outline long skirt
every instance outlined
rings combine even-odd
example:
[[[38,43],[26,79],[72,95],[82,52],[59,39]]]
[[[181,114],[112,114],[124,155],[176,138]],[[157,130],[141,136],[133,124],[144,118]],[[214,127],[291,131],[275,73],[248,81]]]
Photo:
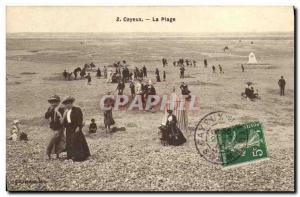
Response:
[[[90,156],[90,153],[89,148],[84,135],[83,135],[82,131],[75,132],[75,128],[72,126],[68,125],[66,128],[66,145],[67,157],[68,159],[72,159],[74,161],[82,161],[86,159]]]
[[[64,134],[64,128],[61,129],[56,131],[52,131],[54,132],[53,135],[50,140],[47,149],[47,155],[56,154],[58,154],[64,151],[65,150],[66,142]]]
[[[112,116],[112,110],[111,109],[104,112],[104,125],[106,126],[110,126],[114,124],[115,124],[115,122]]]
[[[167,129],[169,132],[170,136],[168,141],[170,145],[178,146],[181,145],[186,142],[186,139],[179,128],[175,125],[176,126],[171,126],[167,127]]]
[[[79,131],[74,133],[72,139],[72,157],[73,161],[83,161],[87,159],[90,155],[90,151],[85,137],[82,132],[83,131]]]

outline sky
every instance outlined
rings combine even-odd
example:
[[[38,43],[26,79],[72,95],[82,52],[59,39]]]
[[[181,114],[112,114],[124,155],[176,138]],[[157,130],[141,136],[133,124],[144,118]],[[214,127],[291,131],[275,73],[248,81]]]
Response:
[[[194,33],[226,33],[233,32],[237,33],[250,32],[256,33],[275,32],[294,32],[294,14],[293,7],[289,6],[279,7],[245,7],[224,7],[220,6],[212,7],[199,7],[195,6],[191,7],[154,7],[80,7],[57,7],[53,6],[33,7],[20,7],[8,6],[6,9],[6,33],[31,32],[47,32],[51,33],[58,32],[64,33],[73,32],[135,32],[150,32],[173,33],[179,32]],[[145,18],[152,19],[153,16],[159,18],[164,17],[176,18],[176,21],[171,23],[162,21],[154,22],[145,20]],[[143,18],[144,22],[117,22],[115,17],[119,17],[122,21],[124,17],[133,18]]]

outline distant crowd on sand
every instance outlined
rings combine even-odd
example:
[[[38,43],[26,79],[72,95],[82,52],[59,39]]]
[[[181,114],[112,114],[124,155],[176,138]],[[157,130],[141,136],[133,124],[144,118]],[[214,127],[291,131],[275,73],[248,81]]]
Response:
[[[67,151],[67,159],[71,159],[74,161],[85,161],[90,155],[90,151],[83,130],[85,124],[83,114],[81,108],[74,105],[75,101],[75,97],[69,96],[62,99],[57,95],[52,95],[48,100],[49,106],[45,114],[45,119],[49,119],[50,128],[53,132],[53,136],[49,139],[49,143],[47,149],[47,154],[50,160],[52,154],[56,154],[57,159],[62,151]],[[138,94],[142,99],[143,109],[145,109],[146,102],[149,96],[157,94],[157,90],[152,81],[148,77],[147,68],[144,64],[141,68],[136,67],[130,71],[127,61],[123,60],[112,64],[111,66],[104,66],[102,70],[93,63],[88,64],[84,64],[83,68],[77,67],[71,73],[64,70],[63,74],[64,80],[70,80],[87,79],[89,85],[92,80],[90,72],[96,72],[96,77],[105,79],[106,83],[117,83],[115,91],[107,91],[107,95],[115,95],[116,90],[118,95],[123,95],[127,82],[131,95],[131,99],[135,98]],[[187,84],[183,80],[178,88],[172,86],[171,81],[169,85],[174,88],[170,92],[171,98],[176,98],[169,101],[164,113],[161,124],[158,128],[161,134],[160,139],[162,145],[172,145],[176,146],[184,144],[187,141],[184,135],[188,130],[188,114],[186,110],[178,108],[181,102],[191,100],[191,93]],[[112,109],[115,104],[114,97],[109,97],[104,100],[105,111],[103,109],[103,120],[106,135],[112,134],[112,127],[115,123],[113,116]],[[179,67],[179,79],[185,79],[185,70],[189,67],[196,67],[196,61],[192,59],[184,59],[182,58],[177,61],[172,62],[174,67]],[[19,128],[20,120],[14,120],[9,140],[17,141],[22,140],[27,141],[28,137],[26,133]],[[250,100],[259,99],[258,90],[255,91],[252,82],[247,82],[247,86],[241,96]],[[95,120],[93,117],[88,128],[88,133],[92,134],[97,133],[98,128]],[[280,96],[284,96],[286,83],[285,79],[282,75],[278,82],[280,90]],[[160,71],[157,67],[154,73],[157,82],[161,82]],[[163,68],[169,65],[166,58],[162,58],[162,64]],[[223,66],[219,64],[218,66],[220,74],[224,74]],[[204,68],[208,68],[208,59],[203,59]],[[166,81],[166,72],[163,70],[163,81]],[[176,89],[180,90],[182,97],[176,93]],[[241,64],[242,72],[246,72],[243,64]],[[212,64],[213,74],[217,68]],[[171,80],[175,82],[176,78]]]
[[[63,76],[65,80],[70,80],[87,79],[89,85],[91,82],[91,76],[90,72],[96,72],[96,77],[101,79],[101,77],[105,78],[107,83],[118,83],[121,79],[126,82],[137,80],[142,80],[147,77],[147,69],[144,64],[140,70],[137,66],[133,71],[129,71],[127,63],[124,59],[123,61],[119,61],[107,66],[104,66],[102,70],[99,67],[96,69],[97,66],[92,62],[90,64],[86,63],[83,67],[77,67],[72,71],[70,72],[65,69],[63,72]],[[196,67],[196,61],[192,59],[184,59],[182,58],[177,61],[173,61],[173,65],[179,67],[179,74],[180,78],[184,78],[185,67],[193,66]],[[157,82],[166,81],[166,72],[167,71],[163,70],[162,75],[162,81],[161,78],[160,71],[157,67],[155,70],[155,77]],[[162,63],[163,67],[168,66],[167,58],[163,58]]]
[[[90,155],[90,150],[83,131],[85,123],[82,111],[80,107],[74,105],[75,101],[75,97],[68,96],[61,100],[60,96],[54,95],[48,99],[49,106],[45,114],[45,118],[50,120],[49,125],[51,130],[53,130],[53,134],[49,141],[46,152],[50,160],[53,153],[59,159],[60,153],[66,151],[67,155],[66,159],[71,159],[74,161],[85,161]],[[125,60],[112,65],[116,68],[108,70],[104,66],[102,73],[99,67],[97,70],[94,63],[84,65],[83,68],[75,68],[73,72],[69,73],[65,70],[62,76],[67,80],[71,80],[71,74],[74,80],[84,79],[88,79],[88,85],[91,81],[91,75],[89,72],[96,72],[96,77],[101,78],[105,78],[107,83],[118,83],[114,92],[108,90],[107,94],[114,94],[116,90],[118,95],[123,95],[126,83],[128,83],[132,98],[137,95],[141,96],[144,108],[148,95],[156,95],[156,90],[150,78],[149,80],[146,66],[142,66],[139,70],[136,66],[131,72]],[[173,145],[177,146],[187,142],[182,132],[187,130],[187,112],[180,112],[176,109],[167,108],[165,111],[162,124],[159,128],[161,131],[161,141],[163,145]],[[103,110],[104,117],[103,121],[105,128],[105,133],[110,135],[112,132],[112,127],[115,123],[112,111],[115,101],[112,97],[105,98],[104,104],[107,110]],[[9,139],[14,141],[21,140],[28,140],[26,133],[20,130],[19,125],[20,121],[15,121]],[[182,82],[179,88],[182,94],[186,96],[185,99],[190,100],[190,91],[187,84]],[[93,117],[88,128],[88,133],[92,134],[97,133],[97,124]],[[157,82],[161,82],[159,69],[157,68],[155,72]],[[166,81],[166,73],[163,71],[163,80]],[[175,94],[175,86],[172,93],[176,95],[175,99],[180,97]],[[148,79],[146,83],[143,82]],[[176,103],[181,102],[177,100]]]

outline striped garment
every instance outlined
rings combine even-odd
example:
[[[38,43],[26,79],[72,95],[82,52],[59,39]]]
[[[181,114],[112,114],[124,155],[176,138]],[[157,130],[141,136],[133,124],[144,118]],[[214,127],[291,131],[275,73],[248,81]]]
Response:
[[[169,100],[166,105],[164,116],[162,121],[162,125],[166,125],[168,113],[166,111],[170,109],[173,110],[173,114],[176,116],[177,120],[177,125],[180,130],[184,132],[187,132],[188,130],[188,115],[187,110],[179,108],[181,101],[182,103],[184,98],[180,98],[176,93],[171,93]]]

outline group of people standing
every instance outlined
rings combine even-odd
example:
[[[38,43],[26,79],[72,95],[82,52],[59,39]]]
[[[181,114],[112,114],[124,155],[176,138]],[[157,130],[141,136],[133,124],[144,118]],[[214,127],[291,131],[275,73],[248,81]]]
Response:
[[[196,62],[197,64],[196,60],[192,59],[185,58],[187,59],[180,58],[179,60],[175,61],[173,61],[173,65],[174,67],[179,66],[177,67],[185,66],[189,67],[187,66],[192,66],[196,67]]]
[[[147,69],[145,65],[140,69],[139,70],[136,66],[133,73],[134,78],[133,76],[134,79],[144,80],[142,79],[147,78]]]
[[[90,64],[84,64],[83,68],[78,67],[72,72],[67,72],[67,70],[63,70],[63,76],[65,80],[71,80],[73,79],[72,75],[74,75],[74,79],[76,80],[79,72],[80,78],[81,79],[87,79],[89,85],[91,84],[92,78],[91,74],[86,72],[89,68],[91,72],[92,71],[96,71],[96,76],[97,78],[101,78],[103,76],[107,83],[119,83],[121,79],[124,83],[125,83],[136,80],[143,80],[148,77],[147,68],[144,64],[141,68],[135,67],[131,72],[129,69],[126,61],[124,59],[123,61],[119,61],[116,63],[114,63],[110,66],[115,68],[108,69],[107,66],[104,66],[102,71],[99,67],[96,70],[96,66],[93,62]],[[155,71],[156,82],[162,82],[160,72],[158,68],[156,68]],[[163,76],[163,81],[166,81],[166,72],[164,69],[163,73],[162,78]],[[163,58],[163,64],[167,66],[167,60]]]
[[[223,67],[219,64],[218,66],[220,74],[224,74]],[[216,68],[213,64],[212,66],[212,72],[215,73],[216,73]]]
[[[145,110],[146,102],[147,100],[149,95],[157,95],[156,90],[150,79],[145,85],[142,80],[138,80],[136,81],[130,81],[129,86],[131,94],[132,100],[136,95],[140,95],[142,100],[143,107]]]
[[[143,80],[146,76],[147,78],[147,69],[145,65],[140,69],[136,67],[135,68],[133,71],[130,71],[127,64],[125,60],[124,59],[122,64],[118,63],[114,63],[113,66],[115,67],[115,71],[112,70],[114,69],[110,69],[108,72],[106,67],[105,65],[103,71],[104,75],[104,79],[105,77],[107,83],[117,83],[121,80],[125,83],[126,83],[132,80],[138,80],[136,79]],[[102,76],[101,70],[98,67],[96,76],[99,78]]]
[[[73,105],[75,98],[69,96],[65,98],[61,101],[59,96],[53,94],[48,100],[50,106],[45,114],[45,118],[50,120],[50,129],[53,130],[53,135],[51,138],[47,148],[47,154],[50,160],[52,154],[56,154],[56,157],[59,158],[59,154],[64,151],[68,152],[67,153],[67,159],[71,159],[74,161],[83,161],[87,159],[90,155],[90,151],[86,140],[84,135],[82,131],[83,126],[83,115],[82,110],[78,107]]]
[[[69,96],[61,100],[59,96],[53,95],[48,100],[49,106],[45,114],[45,119],[49,119],[50,128],[53,132],[46,151],[48,158],[51,159],[51,155],[55,154],[58,159],[61,152],[67,151],[67,159],[71,159],[74,161],[84,161],[91,155],[88,144],[82,130],[84,126],[83,119],[83,114],[81,108],[74,105],[75,98]],[[118,83],[117,87],[118,95],[124,95],[125,83],[129,82],[129,86],[132,98],[137,95],[141,95],[144,109],[149,95],[157,95],[156,90],[150,79],[145,85],[142,81],[148,77],[147,69],[144,64],[140,70],[137,66],[131,72],[125,60],[121,62],[114,63],[115,71],[112,68],[109,72],[105,65],[102,70],[98,67],[96,71],[96,78],[104,77],[107,82]],[[163,145],[181,145],[187,141],[182,132],[183,128],[187,129],[187,112],[183,110],[171,109],[166,109],[163,123],[159,128],[161,132],[161,141]],[[71,73],[64,70],[63,77],[67,80],[71,80],[73,74],[76,81],[79,75],[81,79],[87,78],[89,85],[92,79],[90,73],[86,73],[88,69],[94,70],[97,66],[93,63],[83,65],[83,68],[77,67]],[[104,102],[105,107],[111,108],[104,111],[104,125],[107,133],[111,133],[111,126],[115,124],[113,117],[112,110],[115,101],[111,98],[107,98]],[[173,66],[178,66],[181,80],[185,77],[185,66],[192,66],[196,67],[196,61],[182,58],[173,62]],[[258,92],[254,92],[253,84],[248,83],[245,89],[244,96],[252,100],[258,97]],[[182,82],[180,86],[181,93],[187,100],[191,99],[190,91],[187,84]],[[14,129],[9,139],[14,140],[20,138],[18,121],[14,121]],[[280,95],[283,96],[285,92],[285,88],[286,82],[282,75],[278,82],[280,89]],[[98,128],[93,118],[89,127],[89,133],[95,133]],[[161,82],[160,72],[158,68],[155,69],[156,82]],[[162,61],[163,67],[168,65],[167,59],[163,57]],[[219,63],[218,67],[221,74],[225,73],[222,67]],[[204,67],[207,68],[208,64],[207,59],[204,59]],[[166,72],[163,70],[163,80],[166,81]],[[212,65],[213,74],[216,72],[216,67]],[[22,133],[21,139],[28,140]],[[244,72],[244,66],[241,64],[242,72]],[[111,95],[111,92],[106,93]],[[173,93],[176,92],[174,88]]]
[[[65,80],[73,80],[72,75],[74,75],[74,80],[77,80],[79,75],[80,77],[80,79],[88,78],[89,75],[90,77],[90,73],[87,74],[87,72],[88,70],[93,71],[95,69],[96,65],[92,62],[89,64],[85,63],[83,67],[84,68],[79,67],[75,68],[72,72],[69,72],[65,69],[63,72],[63,76]]]

